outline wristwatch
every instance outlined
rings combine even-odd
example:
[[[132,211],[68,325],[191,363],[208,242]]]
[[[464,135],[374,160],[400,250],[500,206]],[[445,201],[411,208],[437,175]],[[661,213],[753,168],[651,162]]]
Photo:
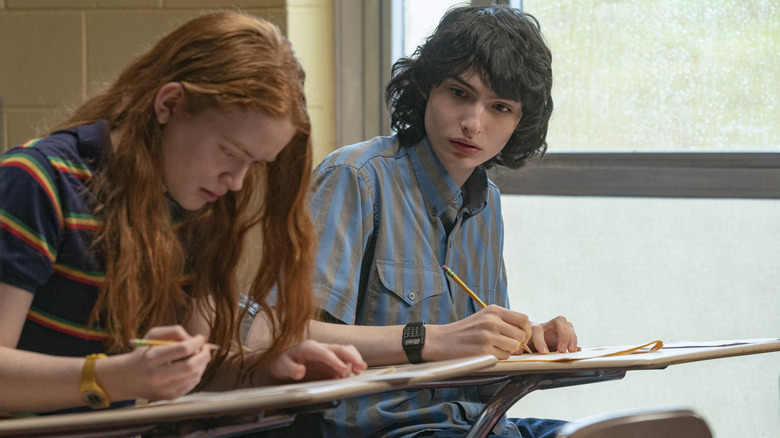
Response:
[[[81,380],[80,389],[83,399],[87,406],[93,409],[97,409],[106,408],[110,405],[110,401],[104,389],[98,383],[95,377],[94,369],[96,360],[100,358],[105,358],[108,356],[102,354],[93,354],[86,356],[86,360],[83,366]]]
[[[425,331],[424,322],[414,322],[406,325],[403,330],[402,341],[402,345],[406,355],[410,363],[416,364],[424,362],[422,356],[421,351],[425,341]]]

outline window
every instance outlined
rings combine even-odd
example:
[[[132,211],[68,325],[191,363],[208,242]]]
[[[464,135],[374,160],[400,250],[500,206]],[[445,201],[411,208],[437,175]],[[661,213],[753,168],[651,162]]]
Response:
[[[780,125],[778,115],[780,108],[780,13],[780,3],[763,0],[747,0],[736,2],[714,2],[707,0],[684,0],[672,2],[650,2],[642,0],[601,1],[543,0],[524,0],[524,10],[538,18],[553,53],[555,109],[549,135],[552,150],[571,152],[780,152]]]
[[[780,197],[780,126],[777,122],[780,94],[780,5],[769,1],[712,2],[704,0],[683,0],[675,2],[650,2],[635,0],[593,2],[570,0],[524,0],[523,9],[538,18],[553,53],[555,109],[548,136],[550,147],[547,159],[521,173],[498,172],[496,176],[504,192],[573,195],[774,198]]]
[[[780,198],[780,125],[777,121],[780,99],[780,4],[766,0],[748,0],[737,2],[712,2],[705,0],[682,0],[677,2],[553,0],[516,0],[508,2],[538,17],[553,54],[555,109],[548,136],[549,150],[544,159],[519,171],[497,170],[491,174],[504,193],[561,195]],[[382,93],[394,59],[412,53],[448,7],[460,1],[385,0],[377,2],[357,2],[364,22],[361,37],[343,37],[341,42],[362,43],[360,63],[342,57],[341,89],[336,92],[343,103],[360,99],[358,112],[337,108],[340,119],[336,138],[342,145],[389,133],[388,117]],[[337,7],[336,18],[349,14],[347,0]],[[359,67],[363,74],[361,83],[346,78]],[[353,121],[364,120],[358,134]]]

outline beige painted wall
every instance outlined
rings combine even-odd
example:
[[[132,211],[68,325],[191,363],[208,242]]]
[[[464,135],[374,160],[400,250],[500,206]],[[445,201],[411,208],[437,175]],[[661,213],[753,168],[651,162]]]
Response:
[[[206,11],[220,9],[239,9],[274,22],[288,35],[307,73],[306,93],[312,118],[315,160],[319,161],[333,146],[333,56],[332,5],[330,0],[30,0],[0,0],[0,150],[5,150],[39,134],[63,117],[68,107],[76,106],[115,78],[122,68],[165,34],[187,20]]]
[[[288,0],[286,9],[287,17],[287,34],[306,72],[306,94],[308,101],[308,107],[313,126],[314,164],[318,164],[330,152],[335,149],[335,119],[334,115],[335,99],[334,89],[335,85],[333,14],[332,0]]]

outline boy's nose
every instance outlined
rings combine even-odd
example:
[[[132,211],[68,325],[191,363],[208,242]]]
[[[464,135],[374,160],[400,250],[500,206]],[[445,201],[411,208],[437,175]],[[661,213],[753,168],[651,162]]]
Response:
[[[482,131],[482,124],[483,126],[482,117],[485,112],[481,109],[475,106],[466,114],[464,116],[461,122],[461,129],[465,137],[472,137]]]

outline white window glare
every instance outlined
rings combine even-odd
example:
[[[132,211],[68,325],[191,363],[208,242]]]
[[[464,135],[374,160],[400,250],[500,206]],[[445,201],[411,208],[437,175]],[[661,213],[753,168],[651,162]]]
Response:
[[[780,3],[770,0],[714,1],[706,0],[682,0],[671,2],[650,2],[642,0],[601,1],[569,0],[523,0],[524,10],[539,19],[553,54],[555,108],[548,137],[551,152],[780,152],[780,55]]]

